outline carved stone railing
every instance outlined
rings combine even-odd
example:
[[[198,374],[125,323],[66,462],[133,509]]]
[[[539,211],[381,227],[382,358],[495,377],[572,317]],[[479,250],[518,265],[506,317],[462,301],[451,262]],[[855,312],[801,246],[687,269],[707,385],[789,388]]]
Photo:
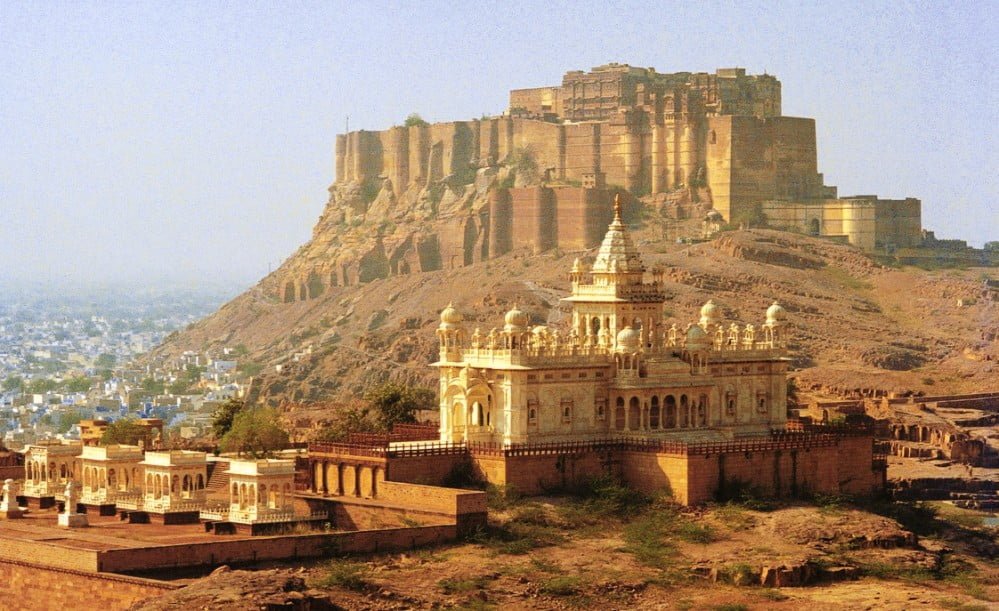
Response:
[[[115,502],[117,509],[142,510],[144,503],[144,497],[142,493],[125,493],[117,495]]]

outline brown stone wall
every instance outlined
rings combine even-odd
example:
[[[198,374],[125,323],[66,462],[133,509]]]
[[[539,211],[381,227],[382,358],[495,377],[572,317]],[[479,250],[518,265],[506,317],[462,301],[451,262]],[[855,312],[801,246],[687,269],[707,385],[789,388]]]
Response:
[[[464,455],[456,454],[454,455],[422,456],[412,456],[394,457],[388,462],[386,470],[386,478],[394,482],[404,482],[427,485],[440,485],[459,461],[467,460]]]
[[[510,188],[512,227],[512,248],[529,248],[535,253],[549,250],[555,246],[558,229],[556,223],[554,198],[551,190],[543,187]]]
[[[512,249],[512,207],[510,194],[507,189],[497,189],[489,193],[489,217],[490,221],[489,244],[489,257],[497,257],[508,252]]]
[[[607,453],[594,451],[579,453],[555,453],[535,455],[509,456],[505,458],[501,456],[475,455],[473,460],[477,468],[488,477],[491,483],[504,484],[522,494],[538,494],[583,483],[588,479],[610,472],[613,468],[613,462]],[[499,476],[496,481],[491,478]]]
[[[837,487],[838,491],[845,494],[860,495],[867,495],[876,490],[883,489],[885,482],[885,471],[876,471],[872,468],[873,456],[873,443],[870,437],[850,437],[842,440],[837,447]]]
[[[325,534],[292,535],[235,540],[223,540],[139,548],[105,550],[98,553],[101,571],[117,572],[255,562],[269,560],[324,556],[333,551],[341,553],[367,553],[377,551],[404,549],[450,541],[457,537],[456,525],[437,525]]]
[[[445,525],[454,523],[454,518],[443,515],[439,513],[423,511],[412,508],[380,505],[360,504],[345,498],[336,498],[323,503],[323,507],[330,508],[336,529],[353,530],[363,530],[406,527],[416,525]]]
[[[628,486],[646,494],[654,494],[668,489],[672,492],[675,499],[682,504],[690,503],[689,478],[694,476],[688,472],[689,468],[687,458],[646,452],[625,451],[621,453],[621,468],[623,480]],[[710,487],[712,483],[709,478],[698,480],[700,485]]]
[[[530,149],[539,171],[555,168],[557,173],[560,164],[561,154],[559,145],[562,126],[556,124],[540,121],[524,119],[512,119],[512,149]]]
[[[34,541],[0,538],[0,558],[4,561],[16,561],[27,560],[53,568],[93,572],[98,570],[97,552],[93,550],[79,549],[70,554],[65,547]]]
[[[556,187],[552,189],[555,201],[556,225],[558,229],[557,246],[564,249],[577,250],[592,248],[599,245],[613,216],[609,194],[606,190],[586,189],[575,187]]]
[[[125,609],[137,602],[164,594],[180,587],[173,584],[154,580],[54,568],[34,563],[0,560],[0,596],[4,601],[3,608],[10,611],[47,611],[51,609],[103,609],[111,611]]]
[[[566,180],[581,180],[584,174],[600,171],[601,165],[600,148],[602,123],[581,123],[581,124],[564,125],[565,143],[565,161],[563,169]]]
[[[875,232],[877,245],[892,245],[900,247],[915,247],[920,245],[922,241],[921,210],[921,201],[912,197],[902,200],[884,200],[878,199],[875,203]]]

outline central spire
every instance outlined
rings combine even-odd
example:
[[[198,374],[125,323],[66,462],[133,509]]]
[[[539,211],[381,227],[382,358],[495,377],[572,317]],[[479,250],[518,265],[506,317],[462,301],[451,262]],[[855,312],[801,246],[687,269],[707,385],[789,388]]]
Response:
[[[632,242],[621,217],[621,206],[620,195],[616,194],[614,202],[614,217],[602,242],[592,269],[593,273],[638,274],[640,278],[644,268],[637,250]]]

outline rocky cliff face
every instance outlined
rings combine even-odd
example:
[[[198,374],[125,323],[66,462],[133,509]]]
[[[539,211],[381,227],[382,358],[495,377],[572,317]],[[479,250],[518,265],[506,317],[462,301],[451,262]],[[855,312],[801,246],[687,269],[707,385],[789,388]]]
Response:
[[[503,313],[515,303],[531,315],[533,323],[558,323],[569,310],[558,300],[569,293],[567,275],[575,257],[592,254],[591,244],[569,241],[568,233],[585,242],[586,222],[571,228],[568,211],[578,202],[559,190],[576,187],[515,186],[539,179],[513,164],[477,169],[467,185],[456,179],[396,195],[384,181],[376,191],[359,184],[336,185],[309,241],[272,274],[208,318],[169,338],[150,358],[162,358],[188,350],[218,350],[243,344],[250,360],[266,366],[255,381],[251,399],[264,403],[341,400],[361,393],[367,385],[388,379],[436,386],[436,372],[428,366],[436,357],[435,330],[439,311],[452,300],[473,327],[501,326]],[[792,355],[802,386],[823,393],[852,395],[884,391],[971,392],[985,389],[999,354],[997,304],[981,291],[981,270],[931,272],[884,268],[852,247],[789,233],[762,230],[726,232],[713,241],[696,244],[676,243],[677,233],[695,234],[699,221],[667,218],[691,205],[690,193],[632,203],[630,221],[647,269],[661,268],[670,284],[664,310],[667,321],[683,325],[696,319],[697,310],[709,297],[720,303],[730,321],[759,323],[765,309],[776,297],[785,305],[794,337]],[[506,192],[507,242],[496,237]],[[597,198],[594,210],[606,205]]]

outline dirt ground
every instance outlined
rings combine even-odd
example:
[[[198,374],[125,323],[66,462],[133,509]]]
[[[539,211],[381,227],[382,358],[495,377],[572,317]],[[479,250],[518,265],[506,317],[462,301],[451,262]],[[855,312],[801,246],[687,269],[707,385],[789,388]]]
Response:
[[[774,507],[755,501],[688,510],[654,502],[635,510],[629,498],[587,500],[561,497],[517,501],[493,510],[489,529],[467,542],[409,552],[317,561],[305,565],[260,567],[260,574],[285,573],[305,582],[313,595],[326,596],[335,604],[349,610],[430,609],[900,609],[994,609],[999,603],[999,571],[997,533],[980,526],[982,515],[942,504],[914,511],[884,504],[863,509],[825,498],[820,505],[786,505]],[[784,587],[759,586],[762,574],[779,570],[795,585]],[[173,608],[162,599],[156,608]]]

